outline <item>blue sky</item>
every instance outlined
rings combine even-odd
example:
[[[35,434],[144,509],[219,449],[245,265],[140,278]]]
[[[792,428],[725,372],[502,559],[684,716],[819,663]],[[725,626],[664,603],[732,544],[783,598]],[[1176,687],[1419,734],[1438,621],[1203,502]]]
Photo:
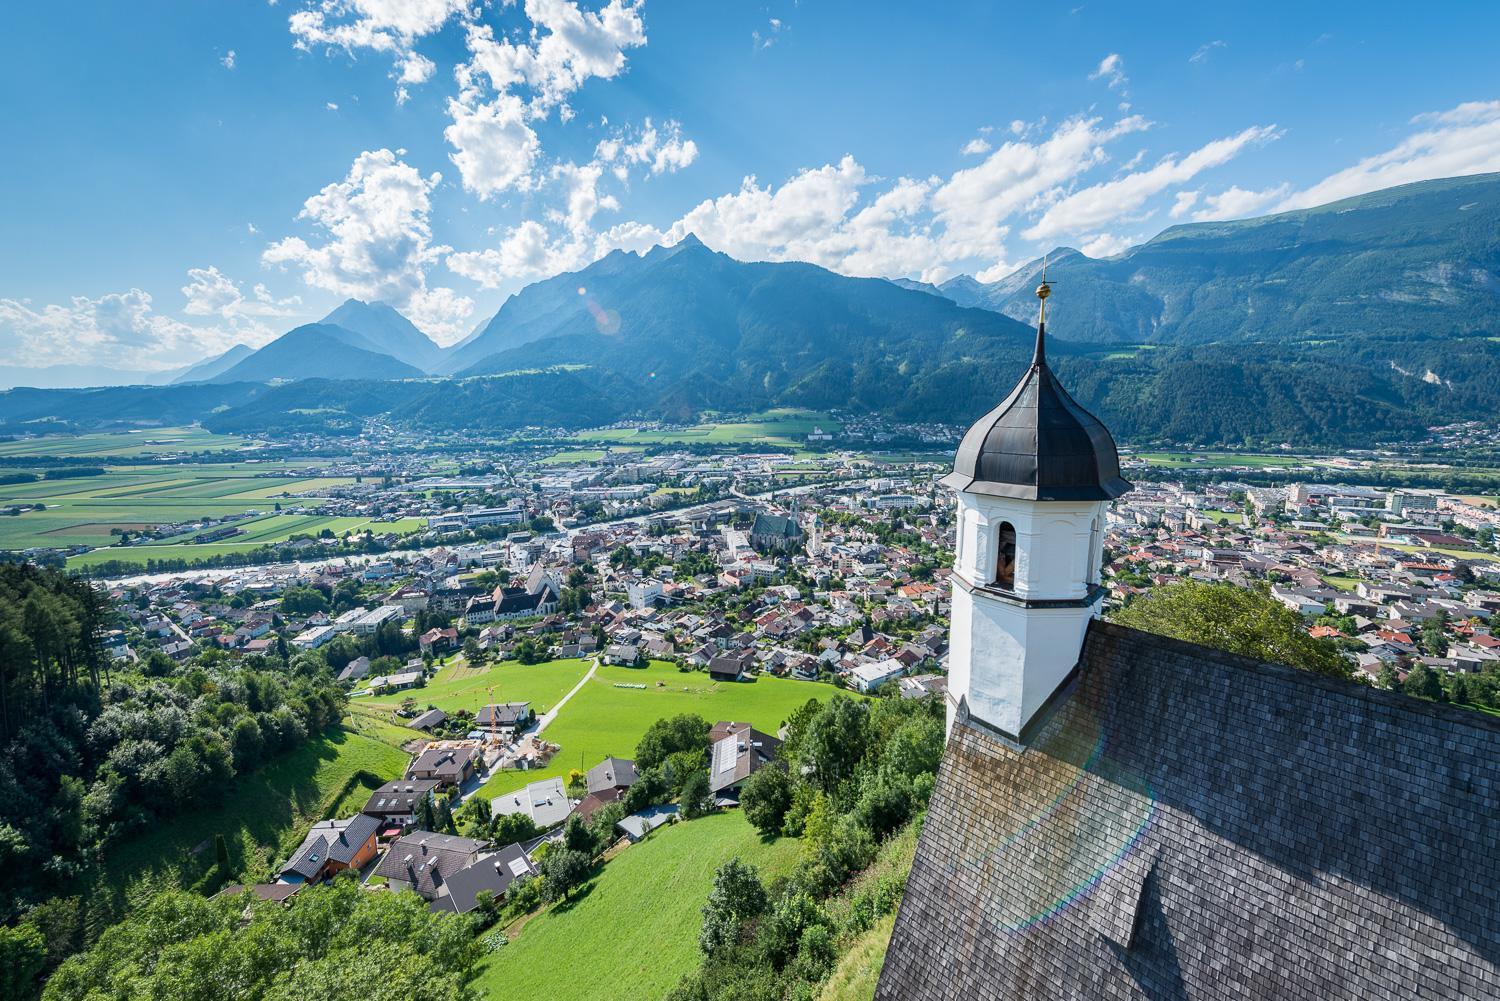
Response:
[[[1262,214],[1422,178],[1500,169],[1500,87],[1493,72],[1500,4],[1456,4],[1422,18],[1407,4],[1261,4],[1241,12],[1224,5],[1109,4],[1047,5],[539,0],[486,4],[449,0],[222,1],[12,6],[0,32],[3,222],[0,244],[0,366],[96,361],[133,369],[178,365],[242,342],[257,345],[353,296],[393,302],[440,342],[456,341],[526,282],[581,266],[614,248],[636,250],[689,233],[741,259],[807,259],[846,273],[943,279],[964,272],[992,280],[1059,244],[1104,257],[1178,222]]]

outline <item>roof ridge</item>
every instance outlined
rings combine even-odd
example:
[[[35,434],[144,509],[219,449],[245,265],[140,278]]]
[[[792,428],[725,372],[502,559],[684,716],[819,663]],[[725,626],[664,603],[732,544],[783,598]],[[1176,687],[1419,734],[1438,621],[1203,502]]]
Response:
[[[1149,644],[1181,656],[1190,656],[1198,660],[1208,660],[1226,667],[1277,677],[1283,680],[1366,701],[1378,705],[1493,732],[1500,733],[1500,717],[1446,703],[1433,702],[1401,693],[1388,691],[1355,681],[1331,677],[1306,670],[1160,634],[1152,633],[1101,619],[1093,619],[1088,632],[1133,645]]]

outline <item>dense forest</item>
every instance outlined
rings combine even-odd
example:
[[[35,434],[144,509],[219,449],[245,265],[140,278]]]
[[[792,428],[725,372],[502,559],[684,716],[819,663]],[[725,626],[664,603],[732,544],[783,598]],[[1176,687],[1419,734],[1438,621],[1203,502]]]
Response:
[[[38,936],[48,944],[48,967],[83,943],[87,900],[80,898],[111,846],[159,819],[221,800],[235,775],[247,773],[340,723],[344,697],[322,658],[302,658],[291,663],[254,657],[232,666],[228,658],[211,651],[180,666],[157,652],[128,674],[113,672],[98,640],[112,613],[90,585],[56,571],[20,564],[0,564],[0,726],[0,923],[0,959]]]

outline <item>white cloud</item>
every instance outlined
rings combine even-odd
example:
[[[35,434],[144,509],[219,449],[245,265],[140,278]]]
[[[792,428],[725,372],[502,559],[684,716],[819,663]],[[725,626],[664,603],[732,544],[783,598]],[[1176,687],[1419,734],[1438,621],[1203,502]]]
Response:
[[[1070,119],[1037,143],[1009,140],[982,161],[947,178],[885,180],[871,176],[853,156],[798,173],[779,186],[762,184],[755,176],[745,177],[737,191],[704,200],[666,227],[636,220],[618,222],[602,232],[593,229],[596,214],[619,206],[599,189],[610,173],[628,160],[655,163],[653,151],[662,144],[619,133],[599,143],[593,164],[554,168],[548,180],[563,192],[567,205],[507,230],[497,246],[448,255],[450,270],[492,289],[582,266],[614,249],[641,251],[658,243],[675,243],[692,232],[713,248],[745,260],[807,260],[845,274],[865,276],[910,275],[937,282],[964,268],[997,279],[1015,268],[1003,243],[1013,224],[1044,210],[1061,186],[1109,160],[1105,146],[1150,127],[1146,120],[1134,115],[1106,125],[1099,119]],[[625,152],[635,142],[640,152]]]
[[[331,111],[335,112],[339,110],[339,105],[334,102],[330,101],[325,103],[325,109]]]
[[[416,42],[440,30],[452,17],[467,15],[466,0],[317,0],[306,8],[293,13],[289,19],[289,26],[297,48],[309,51],[316,47],[340,49],[351,54],[364,49],[392,56],[393,62],[392,75],[399,83],[396,93],[398,102],[406,100],[406,85],[424,83],[432,74],[435,65],[415,51]]]
[[[1144,130],[1151,124],[1137,115],[1103,126],[1099,118],[1067,120],[1042,142],[1007,141],[978,165],[957,172],[931,196],[935,219],[943,227],[942,242],[944,256],[951,260],[974,258],[993,260],[1005,257],[1003,244],[1014,216],[1037,203],[1043,195],[1108,160],[1104,147],[1120,137]]]
[[[1110,89],[1120,89],[1128,84],[1128,79],[1124,72],[1123,59],[1118,53],[1111,53],[1102,59],[1095,71],[1089,75],[1089,80],[1104,80]]]
[[[1176,192],[1174,203],[1169,212],[1169,216],[1174,219],[1180,218],[1188,214],[1197,202],[1201,193],[1197,190]]]
[[[234,70],[236,63],[236,51],[230,48],[220,60],[221,65],[228,70]]]
[[[428,289],[426,269],[451,249],[433,244],[429,218],[431,193],[442,179],[438,172],[425,177],[388,149],[360,153],[344,180],[331,183],[307,200],[298,218],[307,219],[323,238],[316,246],[299,237],[288,237],[267,247],[262,256],[264,264],[299,267],[305,284],[344,296],[384,301],[398,308],[412,308],[428,318],[427,332],[439,340],[462,334],[462,321],[473,303],[446,289]]]
[[[70,363],[115,364],[122,368],[167,368],[186,357],[201,355],[206,350],[222,350],[230,345],[223,331],[193,327],[154,311],[151,295],[134,287],[127,292],[106,294],[96,299],[76,295],[65,305],[51,304],[35,309],[27,300],[0,299],[0,356],[17,365],[35,366]]]
[[[645,165],[652,175],[676,171],[689,165],[697,158],[698,148],[692,139],[683,139],[680,124],[675,121],[665,122],[661,133],[648,117],[643,126],[632,138],[628,131],[623,131],[598,143],[595,152],[595,159],[606,164],[631,165]]]
[[[247,342],[264,342],[274,333],[261,320],[295,315],[301,304],[300,296],[278,298],[262,283],[255,284],[249,299],[242,293],[238,284],[211,265],[206,268],[193,268],[188,271],[188,284],[180,289],[186,301],[182,311],[187,316],[217,317],[243,333]]]
[[[1189,58],[1189,62],[1193,64],[1199,64],[1207,60],[1213,51],[1217,49],[1227,47],[1227,42],[1217,39],[1208,42],[1200,46]]]
[[[755,48],[762,49],[771,47],[785,27],[783,20],[773,17],[768,20],[768,30],[764,32],[757,30],[753,30],[751,35]]]
[[[555,106],[564,122],[574,115],[564,100],[591,78],[613,79],[626,67],[625,50],[647,43],[639,3],[613,0],[598,12],[585,11],[566,0],[527,0],[524,8],[533,26],[528,40],[517,42],[495,36],[490,24],[469,23],[464,37],[471,58],[454,70],[460,92],[447,103],[452,124],[444,130],[464,187],[484,199],[508,190],[531,190],[539,181],[533,174],[541,152],[540,141],[530,121],[546,117]],[[664,169],[687,165],[697,155],[695,145],[679,142],[662,153]]]
[[[1136,241],[1126,237],[1105,233],[1092,236],[1086,239],[1079,248],[1084,255],[1093,258],[1103,258],[1112,256],[1125,250],[1134,245]]]
[[[962,147],[961,152],[964,155],[980,155],[990,152],[993,148],[991,143],[982,137],[975,137]]]
[[[1210,195],[1205,198],[1203,207],[1193,213],[1193,219],[1199,221],[1211,221],[1246,218],[1256,215],[1288,194],[1291,185],[1282,184],[1259,191],[1248,190],[1233,186],[1218,194]]]
[[[1314,206],[1392,186],[1436,178],[1500,171],[1500,101],[1468,102],[1447,111],[1418,115],[1411,124],[1425,127],[1385,152],[1370,156],[1285,199],[1278,207],[1278,211]]]
[[[1169,188],[1186,182],[1204,170],[1224,164],[1250,146],[1272,140],[1279,135],[1274,125],[1248,128],[1234,136],[1212,141],[1184,157],[1168,156],[1151,168],[1082,189],[1067,195],[1050,206],[1038,221],[1023,234],[1030,240],[1047,240],[1070,234],[1097,232],[1099,227],[1118,221],[1135,218],[1147,200]]]
[[[485,74],[496,93],[523,86],[532,92],[531,110],[540,115],[561,102],[591,78],[611,79],[625,69],[625,50],[647,43],[639,3],[613,0],[596,13],[583,10],[569,0],[526,0],[525,12],[533,25],[529,40],[518,43],[495,38],[488,25],[471,24],[466,35],[473,71]]]
[[[484,200],[512,188],[527,190],[535,186],[532,171],[540,153],[540,144],[536,132],[525,122],[525,108],[520,99],[509,93],[484,102],[475,90],[468,89],[448,101],[448,109],[452,122],[444,129],[444,137],[454,150],[449,157],[458,169],[464,188]]]

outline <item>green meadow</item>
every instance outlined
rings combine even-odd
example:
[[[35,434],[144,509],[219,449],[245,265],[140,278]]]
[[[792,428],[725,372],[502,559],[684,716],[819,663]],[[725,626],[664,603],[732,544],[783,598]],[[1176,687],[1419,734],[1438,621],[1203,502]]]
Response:
[[[811,699],[827,700],[836,693],[829,685],[763,676],[749,682],[723,683],[711,681],[705,672],[681,672],[675,664],[653,661],[646,669],[604,665],[562,709],[543,737],[562,748],[546,768],[529,771],[504,770],[493,774],[482,791],[488,796],[500,795],[540,779],[566,775],[571,768],[589,768],[607,755],[634,758],[635,748],[649,726],[659,718],[685,713],[697,713],[711,723],[720,720],[743,720],[773,735],[793,710]],[[645,685],[645,689],[614,687],[618,684]],[[503,697],[503,689],[497,689],[497,700]]]
[[[737,809],[663,827],[605,864],[571,902],[552,906],[526,924],[513,940],[483,961],[476,985],[481,996],[519,1001],[609,1001],[623,997],[660,998],[701,961],[697,942],[702,909],[718,866],[732,857],[757,866],[765,879],[791,872],[800,857],[800,842],[790,838],[765,843]]]
[[[549,661],[531,665],[507,661],[476,670],[465,666],[462,657],[457,657],[424,687],[383,696],[353,700],[358,707],[392,711],[408,697],[414,698],[419,706],[432,705],[450,713],[462,709],[472,712],[489,703],[492,689],[495,702],[528,701],[539,716],[550,709],[587,673],[590,661],[577,659]]]
[[[364,734],[339,731],[299,747],[250,774],[234,779],[223,791],[221,802],[193,809],[162,821],[106,851],[101,890],[120,894],[135,883],[191,885],[211,868],[214,862],[213,839],[223,834],[233,871],[276,864],[290,854],[312,824],[329,816],[350,816],[364,805],[372,788],[403,773],[409,757],[391,743]]]
[[[645,445],[654,444],[680,444],[771,445],[798,448],[806,446],[806,436],[817,427],[831,433],[837,433],[842,425],[827,414],[785,408],[767,411],[742,421],[706,422],[689,427],[671,430],[654,430],[634,428],[613,428],[584,431],[574,436],[577,441],[585,443],[598,442]]]

